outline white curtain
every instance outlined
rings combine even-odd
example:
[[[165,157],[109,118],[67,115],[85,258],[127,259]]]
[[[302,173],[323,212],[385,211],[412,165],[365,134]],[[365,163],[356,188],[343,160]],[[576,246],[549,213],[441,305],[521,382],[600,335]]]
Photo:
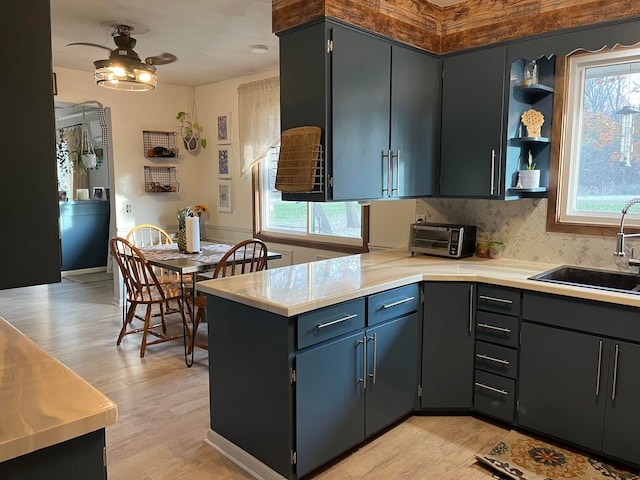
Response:
[[[269,149],[278,144],[280,136],[280,103],[279,76],[263,80],[241,85],[238,88],[239,134],[241,161],[241,174],[244,175],[251,171],[252,166],[267,156]]]

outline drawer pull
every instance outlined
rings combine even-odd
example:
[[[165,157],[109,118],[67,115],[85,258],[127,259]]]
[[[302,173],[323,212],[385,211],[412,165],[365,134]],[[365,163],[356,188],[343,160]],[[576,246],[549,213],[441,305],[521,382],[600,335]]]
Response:
[[[511,333],[511,330],[507,328],[490,325],[489,324],[479,323],[478,326],[480,327],[489,329],[506,333]]]
[[[357,317],[359,315],[355,314],[351,314],[353,315],[348,315],[344,317],[337,319],[333,321],[317,325],[316,328],[319,330],[344,322]]]
[[[478,387],[486,389],[493,392],[498,393],[502,395],[508,395],[508,392],[504,390],[489,386],[482,383],[476,382],[475,381],[475,385]]]
[[[480,295],[479,298],[483,300],[492,301],[505,304],[509,304],[509,305],[513,304],[513,301],[507,299],[503,299],[484,295]]]
[[[414,300],[415,297],[412,296],[389,304],[383,304],[381,308],[386,309],[394,307],[411,301]]]
[[[482,354],[476,354],[477,357],[486,360],[498,363],[505,365],[509,365],[510,363],[509,361],[492,357]]]

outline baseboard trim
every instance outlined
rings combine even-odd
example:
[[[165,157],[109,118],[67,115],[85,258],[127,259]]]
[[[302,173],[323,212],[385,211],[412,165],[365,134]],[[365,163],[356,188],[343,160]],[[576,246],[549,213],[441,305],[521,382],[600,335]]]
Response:
[[[204,442],[244,470],[254,478],[258,480],[287,480],[287,479],[257,459],[213,430],[209,429],[206,438]]]

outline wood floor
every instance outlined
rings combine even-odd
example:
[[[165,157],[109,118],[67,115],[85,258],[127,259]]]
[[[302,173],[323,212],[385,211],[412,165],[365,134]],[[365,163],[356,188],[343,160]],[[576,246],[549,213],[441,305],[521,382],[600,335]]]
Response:
[[[203,443],[209,424],[208,378],[208,356],[206,351],[197,348],[193,368],[184,365],[184,352],[181,340],[148,347],[145,358],[139,358],[139,336],[129,335],[118,348],[115,343],[122,320],[121,308],[111,304],[113,292],[110,281],[82,284],[64,280],[58,284],[0,291],[0,315],[44,349],[96,387],[118,405],[119,420],[116,424],[107,428],[107,459],[109,480],[162,480],[166,479],[215,480],[240,480],[251,478],[234,464]],[[307,478],[317,480],[342,480],[441,479],[489,480],[493,475],[474,463],[473,455],[485,452],[506,435],[506,429],[473,417],[413,416]],[[263,436],[269,432],[255,432]],[[180,329],[177,318],[174,325]]]

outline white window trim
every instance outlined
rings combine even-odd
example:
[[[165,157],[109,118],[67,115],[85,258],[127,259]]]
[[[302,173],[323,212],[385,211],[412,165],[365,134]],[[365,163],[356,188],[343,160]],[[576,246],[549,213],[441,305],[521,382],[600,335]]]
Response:
[[[569,202],[576,199],[575,188],[576,184],[575,177],[579,171],[580,155],[579,148],[580,142],[579,133],[582,129],[581,123],[584,93],[585,75],[585,68],[596,65],[623,63],[634,61],[640,61],[640,52],[638,48],[613,51],[609,50],[595,54],[570,56],[568,65],[569,79],[567,86],[567,106],[563,116],[565,121],[562,130],[561,155],[559,167],[558,210],[558,218],[561,223],[578,225],[615,226],[619,225],[620,219],[620,212],[602,212],[597,215],[578,213]],[[629,225],[640,226],[640,214],[634,214],[630,212],[625,221]],[[630,196],[624,195],[621,200],[629,200]]]

